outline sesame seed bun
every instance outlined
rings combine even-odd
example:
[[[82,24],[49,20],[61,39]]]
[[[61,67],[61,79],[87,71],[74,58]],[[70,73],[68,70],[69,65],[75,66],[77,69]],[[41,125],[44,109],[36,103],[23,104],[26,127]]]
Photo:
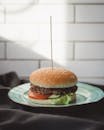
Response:
[[[31,73],[30,77],[29,79],[31,84],[32,82],[32,84],[40,87],[49,88],[66,88],[71,87],[75,85],[76,85],[77,81],[77,78],[75,74],[69,70],[62,68],[54,68],[48,67],[46,68],[42,68],[35,71]]]

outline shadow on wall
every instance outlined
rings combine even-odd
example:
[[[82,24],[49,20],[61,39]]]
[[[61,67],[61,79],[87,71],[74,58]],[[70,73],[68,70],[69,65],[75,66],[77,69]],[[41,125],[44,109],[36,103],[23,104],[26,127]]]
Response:
[[[19,42],[7,41],[5,39],[6,45],[6,60],[2,61],[0,67],[0,74],[5,73],[11,71],[15,71],[17,72],[19,76],[27,76],[35,69],[42,67],[47,67],[52,66],[51,57],[51,47],[50,42],[46,41],[45,40],[43,44],[43,41],[22,42],[18,41]],[[58,66],[62,67],[64,66],[60,64],[61,59],[57,59],[62,57],[59,55],[62,55],[61,54],[65,56],[65,55],[61,53],[65,53],[65,51],[59,49],[63,48],[63,46],[54,46],[53,49],[53,53],[55,49],[55,54],[53,55],[54,65],[55,66],[60,67]],[[55,57],[56,54],[56,59],[54,59]],[[60,63],[58,63],[59,61]]]
[[[18,75],[23,78],[24,77],[28,77],[32,71],[33,71],[39,68],[44,67],[50,67],[52,66],[51,57],[51,46],[50,41],[35,41],[30,42],[20,41],[16,42],[10,41],[6,41],[6,60],[0,61],[0,74],[3,74],[8,72],[13,71],[17,72]],[[78,76],[82,76],[86,74],[87,73],[83,70],[87,67],[83,68],[83,62],[82,65],[78,62],[71,59],[70,54],[72,53],[70,53],[73,49],[73,44],[71,43],[64,43],[64,44],[60,42],[61,43],[53,43],[53,66],[56,67],[63,67],[72,71]],[[90,75],[92,73],[91,71]]]
[[[34,41],[30,42],[25,41],[27,42],[21,41],[17,41],[19,42],[7,42],[7,59],[23,60],[43,60],[50,59],[51,49],[50,50],[50,45],[47,41],[47,44],[45,41],[45,45],[43,42]]]

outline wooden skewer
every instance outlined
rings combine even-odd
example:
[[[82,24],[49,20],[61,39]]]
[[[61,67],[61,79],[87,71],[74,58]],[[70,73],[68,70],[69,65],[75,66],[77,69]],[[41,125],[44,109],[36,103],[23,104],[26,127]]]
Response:
[[[52,37],[52,16],[50,16],[50,36],[51,48],[51,66],[53,70],[53,50]]]

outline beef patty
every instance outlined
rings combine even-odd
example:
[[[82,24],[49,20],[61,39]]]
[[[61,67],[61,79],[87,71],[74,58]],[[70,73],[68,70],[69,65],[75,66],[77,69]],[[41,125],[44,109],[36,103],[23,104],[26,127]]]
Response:
[[[77,89],[77,86],[75,86],[67,88],[47,88],[36,86],[32,84],[31,83],[31,87],[30,90],[35,93],[43,94],[48,95],[49,94],[62,95],[70,93],[75,93]]]

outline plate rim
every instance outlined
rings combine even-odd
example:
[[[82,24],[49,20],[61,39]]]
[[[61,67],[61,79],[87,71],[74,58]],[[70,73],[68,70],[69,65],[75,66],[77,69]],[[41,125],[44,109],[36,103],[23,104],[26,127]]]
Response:
[[[17,86],[13,88],[8,91],[8,96],[11,101],[12,99],[12,103],[13,102],[20,105],[24,105],[28,107],[34,107],[32,108],[37,107],[46,107],[50,108],[53,107],[51,108],[64,107],[68,107],[81,105],[88,104],[92,103],[97,102],[103,98],[104,98],[104,94],[103,90],[96,86],[85,83],[79,82],[77,83],[79,88],[79,86],[82,87],[79,85],[86,85],[91,88],[93,87],[97,89],[95,90],[99,90],[101,94],[99,98],[99,99],[91,101],[87,101],[80,103],[73,103],[65,105],[49,105],[35,104],[34,102],[34,105],[29,104],[16,101],[11,98],[11,95],[12,91],[18,87],[22,87],[23,86],[31,84],[29,83],[25,83]],[[84,86],[83,88],[85,89]]]

